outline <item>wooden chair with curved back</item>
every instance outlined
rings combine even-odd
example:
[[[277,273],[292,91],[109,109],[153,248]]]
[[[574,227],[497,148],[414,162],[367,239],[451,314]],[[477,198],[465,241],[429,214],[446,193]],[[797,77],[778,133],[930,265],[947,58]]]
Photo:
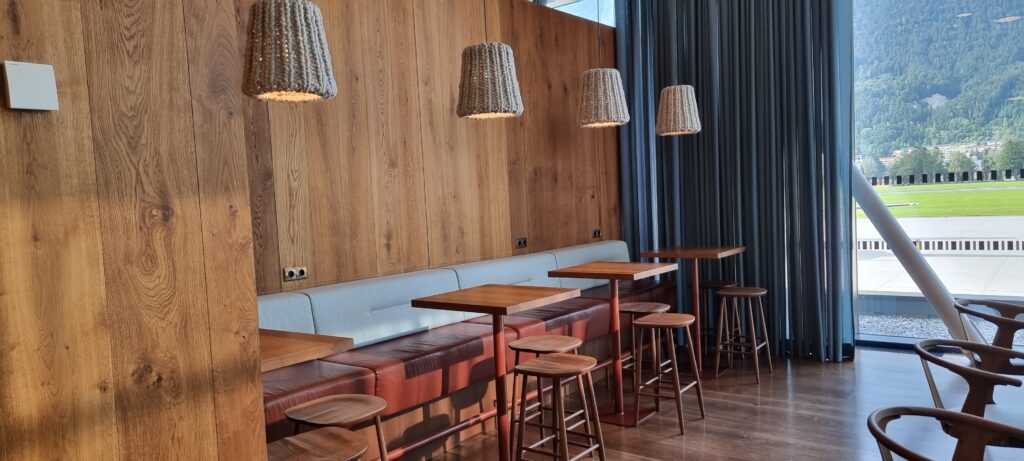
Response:
[[[915,344],[915,350],[921,359],[935,406],[939,409],[945,408],[935,383],[929,363],[943,368],[962,377],[968,383],[968,392],[960,411],[964,413],[980,417],[984,417],[1012,425],[1024,427],[1024,416],[1017,409],[1017,402],[1011,402],[998,408],[993,398],[995,387],[1000,386],[1010,386],[1021,387],[1022,383],[1021,379],[985,370],[988,364],[1007,361],[1011,358],[1024,358],[1024,352],[1001,348],[994,346],[957,340],[929,339]],[[957,364],[931,352],[941,348],[952,348],[959,349],[972,359],[974,366]]]
[[[1024,429],[999,423],[972,415],[946,410],[918,407],[894,407],[877,410],[868,417],[867,423],[869,430],[876,439],[883,461],[893,461],[893,453],[911,461],[930,461],[930,459],[913,451],[897,442],[886,433],[888,425],[893,421],[905,416],[931,418],[938,421],[946,433],[957,439],[957,444],[951,461],[975,461],[984,459],[986,448],[990,446],[1000,446],[1017,447],[1024,446]]]
[[[959,299],[954,305],[958,312],[969,317],[978,318],[990,322],[996,326],[997,331],[990,345],[1007,349],[1012,349],[1014,338],[1018,331],[1024,330],[1024,318],[1018,318],[1018,315],[1024,317],[1024,306],[1003,301],[980,299]],[[986,365],[986,370],[998,373],[1016,375],[1024,375],[1024,363],[1014,363],[1008,360],[1003,362],[993,362]],[[982,306],[994,310],[996,314],[979,310],[976,306]]]

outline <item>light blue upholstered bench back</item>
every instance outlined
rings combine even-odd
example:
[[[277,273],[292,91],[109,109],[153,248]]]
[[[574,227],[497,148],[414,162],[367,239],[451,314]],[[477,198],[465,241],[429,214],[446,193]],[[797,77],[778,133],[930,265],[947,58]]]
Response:
[[[461,312],[412,308],[410,300],[460,289],[455,272],[449,269],[434,269],[343,283],[302,290],[311,300],[313,318],[317,333],[338,336],[351,337],[359,347],[466,320],[467,316]]]
[[[604,241],[531,254],[470,263],[441,268],[330,285],[293,292],[259,296],[260,327],[281,330],[349,337],[354,339],[356,348],[478,317],[478,314],[411,308],[411,299],[492,283],[529,285],[586,289],[606,284],[604,280],[564,279],[549,278],[547,274],[551,270],[594,261],[629,261],[628,248],[623,241]]]
[[[562,248],[549,251],[555,257],[557,268],[560,269],[586,263],[598,261],[619,262],[629,262],[628,245],[623,241],[603,241],[594,243]],[[562,286],[568,288],[577,288],[583,290],[600,286],[607,285],[607,280],[562,278],[561,282]]]

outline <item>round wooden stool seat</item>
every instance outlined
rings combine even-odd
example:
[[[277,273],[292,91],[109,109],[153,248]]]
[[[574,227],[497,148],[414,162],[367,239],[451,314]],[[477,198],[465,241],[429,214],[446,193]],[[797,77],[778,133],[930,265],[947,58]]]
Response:
[[[597,360],[592,357],[574,354],[558,353],[552,353],[529,360],[516,366],[515,369],[518,373],[547,378],[562,378],[581,375],[593,369],[597,364]]]
[[[348,430],[335,427],[325,427],[282,439],[267,445],[267,461],[305,461],[309,460],[328,461],[349,461],[357,459],[367,451],[369,443],[361,436]]]
[[[286,410],[285,414],[289,419],[313,426],[329,426],[348,427],[368,420],[380,414],[387,406],[387,402],[383,399],[374,395],[352,394],[341,394],[328,396],[294,406]]]
[[[624,303],[620,305],[620,312],[631,314],[642,314],[663,313],[671,310],[671,306],[662,303],[646,302],[631,302],[629,303]]]
[[[757,287],[732,287],[728,288],[723,288],[717,292],[719,296],[746,298],[757,297],[763,296],[768,293],[766,289]]]
[[[574,351],[582,345],[582,340],[578,338],[574,337],[558,335],[540,335],[520,339],[513,341],[508,344],[509,348],[515,351],[540,354],[557,353],[565,353]]]
[[[716,280],[702,280],[700,283],[700,288],[705,289],[718,290],[718,289],[734,287],[738,286],[738,283],[734,281]]]
[[[673,313],[654,313],[636,320],[633,324],[637,327],[646,328],[679,328],[689,326],[695,322],[695,317],[689,314]]]

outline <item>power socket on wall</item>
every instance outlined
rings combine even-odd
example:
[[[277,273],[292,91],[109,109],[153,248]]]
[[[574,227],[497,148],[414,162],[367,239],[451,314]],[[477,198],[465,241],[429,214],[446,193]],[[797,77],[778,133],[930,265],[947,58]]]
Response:
[[[306,279],[308,278],[308,270],[306,266],[297,266],[293,267],[287,267],[283,269],[283,277],[285,282],[296,281]]]
[[[592,237],[596,239],[602,238],[603,236],[602,230],[599,228],[593,229],[592,236]]]
[[[526,238],[519,238],[515,240],[515,248],[518,249],[527,248],[528,244],[528,239]]]

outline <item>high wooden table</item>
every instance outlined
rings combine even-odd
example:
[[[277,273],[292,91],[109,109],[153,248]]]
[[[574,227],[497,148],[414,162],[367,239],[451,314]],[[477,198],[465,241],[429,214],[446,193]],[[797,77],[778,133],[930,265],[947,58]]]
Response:
[[[692,313],[695,318],[693,346],[698,366],[703,376],[702,353],[702,330],[701,321],[699,261],[703,259],[714,260],[719,260],[745,252],[745,246],[724,246],[722,247],[675,247],[643,252],[640,257],[647,258],[690,260],[692,293],[691,298]],[[682,281],[682,273],[676,280]]]
[[[619,280],[636,281],[677,270],[677,264],[673,263],[598,262],[592,262],[581,265],[550,271],[548,277],[564,278],[605,279],[609,281],[610,326],[613,379],[613,400],[610,405],[602,406],[600,413],[601,421],[628,427],[633,427],[652,413],[645,410],[638,419],[632,411],[625,411],[622,368],[621,325],[619,309]]]
[[[314,360],[352,349],[355,344],[351,338],[264,329],[260,329],[261,372],[266,372],[295,364]]]
[[[499,460],[508,461],[511,455],[509,435],[510,422],[508,412],[508,398],[504,379],[506,368],[504,326],[504,316],[542,307],[557,302],[577,297],[581,294],[579,289],[553,288],[513,285],[485,285],[412,300],[412,307],[488,314],[492,316],[497,420],[499,448]]]

